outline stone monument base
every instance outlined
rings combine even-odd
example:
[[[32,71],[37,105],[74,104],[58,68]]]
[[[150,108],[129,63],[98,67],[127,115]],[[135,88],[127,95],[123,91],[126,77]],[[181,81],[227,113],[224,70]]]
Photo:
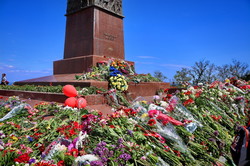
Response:
[[[41,85],[45,86],[53,85],[51,86],[61,85],[63,86],[69,84],[76,86],[83,87],[87,87],[94,86],[99,88],[103,88],[107,90],[109,89],[109,86],[108,81],[85,80],[77,80],[75,79],[75,75],[80,75],[83,73],[76,73],[74,74],[60,74],[48,76],[32,79],[15,82],[14,85]],[[155,95],[157,90],[161,89],[165,89],[170,87],[170,83],[160,82],[144,82],[138,83],[130,82],[128,83],[129,87],[128,90],[133,98],[137,97],[138,96],[151,96]]]
[[[53,69],[54,73],[54,75],[61,74],[68,74],[79,73],[83,73],[88,72],[91,67],[96,66],[98,62],[100,62],[107,61],[111,59],[110,57],[95,55],[91,55],[87,56],[83,56],[71,58],[64,59],[62,60],[54,61]],[[134,66],[134,62],[128,61],[125,62],[129,63],[129,64]],[[113,59],[119,60],[121,59],[114,58]]]

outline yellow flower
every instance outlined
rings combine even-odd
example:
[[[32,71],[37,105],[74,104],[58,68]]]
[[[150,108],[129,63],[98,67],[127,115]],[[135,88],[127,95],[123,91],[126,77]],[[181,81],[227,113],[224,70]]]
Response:
[[[50,126],[51,125],[49,125],[45,128],[49,130],[50,128],[51,130]]]
[[[145,113],[141,115],[141,118],[145,118],[149,116],[147,115],[149,114]]]
[[[126,86],[125,90],[128,90],[128,86]]]
[[[147,101],[143,100],[144,101],[140,101],[142,102],[140,103],[147,104]]]
[[[18,138],[17,137],[13,135],[13,136],[10,137],[13,141],[14,142],[18,141]]]

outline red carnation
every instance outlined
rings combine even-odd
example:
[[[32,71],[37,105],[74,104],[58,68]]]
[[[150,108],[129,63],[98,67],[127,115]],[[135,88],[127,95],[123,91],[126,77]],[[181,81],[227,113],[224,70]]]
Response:
[[[15,162],[24,163],[28,163],[30,159],[29,155],[27,153],[23,153],[25,154],[19,156],[19,157],[14,159]]]
[[[193,99],[189,99],[185,101],[184,102],[183,104],[184,106],[194,103],[194,100]]]
[[[117,128],[113,125],[109,125],[110,128]]]
[[[73,148],[72,148],[69,153],[70,153],[71,156],[77,157],[79,152],[77,149]]]
[[[41,161],[43,162],[36,163],[35,166],[55,166],[57,165],[51,164],[52,163]]]
[[[63,159],[62,161],[61,159],[57,164],[57,166],[65,166],[64,163]]]
[[[152,126],[156,124],[156,121],[154,119],[151,119],[148,121],[148,125]]]
[[[192,92],[190,91],[188,91],[183,94],[188,95],[192,94]]]

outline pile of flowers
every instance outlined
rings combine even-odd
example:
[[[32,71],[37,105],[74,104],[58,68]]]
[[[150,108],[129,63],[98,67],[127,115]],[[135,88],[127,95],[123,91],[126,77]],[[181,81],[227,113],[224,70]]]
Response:
[[[164,99],[156,95],[150,102],[142,99],[144,98],[138,98],[125,107],[114,109],[112,114],[108,116],[103,116],[101,112],[96,110],[88,110],[81,108],[73,108],[53,103],[42,103],[37,105],[33,108],[17,97],[11,97],[7,100],[0,103],[0,163],[7,165],[26,165],[43,166],[47,165],[68,166],[89,165],[93,166],[102,165],[160,165],[164,166],[199,165],[233,165],[229,149],[234,135],[234,127],[237,125],[244,125],[248,122],[249,110],[249,89],[229,82],[222,83],[217,81],[209,85],[190,87],[174,95],[169,93],[166,88]]]
[[[134,70],[134,66],[122,60],[117,60],[111,59],[107,61],[98,62],[96,66],[92,67],[89,72],[87,72],[81,75],[76,75],[76,79],[79,80],[92,80],[105,81],[109,81],[110,88],[113,88],[121,92],[126,91],[128,88],[128,82],[140,83],[141,82],[162,82],[159,79],[154,77],[149,74],[136,74]]]

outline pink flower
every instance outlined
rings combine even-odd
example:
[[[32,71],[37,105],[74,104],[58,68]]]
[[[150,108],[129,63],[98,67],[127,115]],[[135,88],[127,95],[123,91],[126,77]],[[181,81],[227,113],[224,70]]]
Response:
[[[157,120],[161,121],[163,125],[165,125],[169,123],[169,122],[173,124],[174,125],[181,126],[179,125],[183,126],[184,124],[181,122],[167,115],[161,113],[161,115],[160,113],[157,117]]]
[[[5,144],[5,147],[11,147],[12,145],[13,144],[9,142]]]
[[[74,144],[72,142],[68,147],[68,151],[70,151],[74,148]]]
[[[33,151],[30,147],[26,147],[26,153],[29,154],[33,152]]]
[[[159,115],[159,111],[157,110],[150,110],[149,112],[148,110],[148,114],[150,118],[151,118],[155,116]]]
[[[155,100],[159,100],[160,98],[160,96],[158,95],[154,95],[153,98]]]
[[[20,145],[21,149],[25,149],[27,147],[23,144]]]

